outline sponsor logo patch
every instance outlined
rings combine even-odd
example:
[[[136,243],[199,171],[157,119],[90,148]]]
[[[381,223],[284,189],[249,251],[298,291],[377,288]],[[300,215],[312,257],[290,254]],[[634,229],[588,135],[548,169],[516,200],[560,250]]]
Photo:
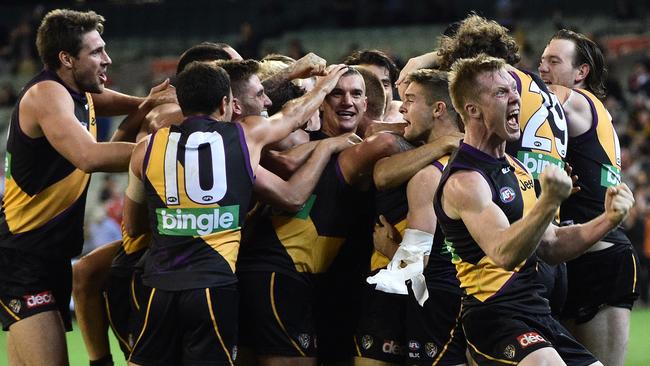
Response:
[[[8,307],[15,313],[19,313],[21,309],[21,304],[20,300],[16,299],[13,299],[8,303]]]
[[[366,350],[370,349],[370,348],[374,342],[375,341],[371,338],[373,337],[366,334],[362,337],[361,338],[361,347]]]
[[[371,348],[374,342],[372,336],[368,335],[364,335],[361,339],[361,345],[363,349],[367,350]]]
[[[217,232],[239,228],[239,205],[225,206],[217,208],[200,208],[172,209],[162,208],[156,209],[157,225],[158,232],[163,235],[182,236],[202,236]]]
[[[396,355],[404,355],[405,351],[402,346],[398,343],[392,340],[385,340],[381,350],[385,353]]]
[[[24,295],[24,299],[28,309],[32,308],[56,303],[55,299],[50,290],[33,295],[25,296]]]
[[[552,156],[540,153],[521,151],[517,152],[517,157],[531,173],[534,179],[537,179],[547,165],[552,164],[561,168],[565,167],[563,161],[556,158]]]
[[[527,347],[541,342],[545,342],[545,339],[536,332],[530,332],[520,335],[518,338],[517,336],[517,340],[523,349]]]
[[[504,350],[504,356],[509,359],[514,359],[516,354],[516,349],[514,345],[510,344],[506,346]]]
[[[438,352],[437,346],[433,343],[429,342],[425,344],[425,351],[428,357],[431,358],[435,357]]]
[[[416,351],[420,349],[420,343],[414,340],[410,340],[408,346],[409,344],[409,350],[414,351]]]
[[[516,194],[514,189],[508,186],[504,186],[506,187],[501,188],[499,193],[500,197],[500,200],[504,203],[508,203],[512,202],[515,198]]]
[[[308,349],[310,344],[310,335],[305,333],[303,333],[298,336],[298,340],[300,344],[303,349]]]

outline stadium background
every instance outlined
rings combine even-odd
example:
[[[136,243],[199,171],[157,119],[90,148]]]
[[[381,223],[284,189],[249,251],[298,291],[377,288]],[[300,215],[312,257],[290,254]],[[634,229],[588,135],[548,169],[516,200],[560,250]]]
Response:
[[[144,96],[154,83],[174,74],[176,59],[183,50],[201,41],[225,42],[234,46],[244,57],[259,58],[272,51],[298,58],[311,50],[332,63],[338,62],[354,49],[379,48],[393,56],[399,65],[411,57],[434,49],[439,36],[448,23],[461,19],[471,11],[495,20],[510,28],[520,45],[523,57],[520,67],[534,71],[545,43],[558,28],[567,27],[588,34],[599,43],[606,53],[609,70],[607,106],[612,116],[621,141],[624,179],[634,190],[637,204],[625,226],[643,264],[637,273],[643,294],[632,314],[631,338],[626,366],[650,366],[650,313],[648,294],[648,271],[650,260],[650,208],[645,208],[650,200],[650,142],[650,0],[547,0],[543,1],[505,0],[490,1],[472,0],[314,0],[310,1],[292,0],[89,0],[36,2],[32,1],[2,0],[0,4],[0,152],[4,155],[8,121],[18,91],[41,67],[34,45],[35,32],[41,18],[48,10],[61,7],[83,10],[93,9],[107,18],[104,36],[113,64],[109,69],[109,87],[128,93]],[[87,215],[87,251],[115,235],[115,224],[120,219],[121,193],[125,183],[124,175],[94,175],[89,197]],[[88,364],[79,332],[75,330],[68,338],[72,366]],[[101,139],[109,138],[120,118],[102,120]],[[6,344],[4,332],[0,336],[0,366],[6,365]],[[119,352],[114,344],[114,355]]]

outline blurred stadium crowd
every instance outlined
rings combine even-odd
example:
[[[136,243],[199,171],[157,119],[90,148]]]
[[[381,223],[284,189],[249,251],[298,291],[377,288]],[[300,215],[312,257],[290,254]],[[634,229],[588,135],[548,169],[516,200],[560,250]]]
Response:
[[[110,25],[106,37],[114,66],[109,71],[113,88],[137,94],[175,71],[174,61],[183,50],[197,41],[225,41],[231,43],[246,58],[259,59],[270,52],[280,52],[297,59],[310,52],[321,55],[331,63],[339,62],[355,49],[374,47],[383,49],[401,66],[408,58],[434,48],[437,42],[433,39],[413,41],[404,36],[414,25],[429,30],[443,30],[448,23],[463,18],[471,9],[494,18],[511,29],[519,42],[524,57],[519,67],[535,71],[539,58],[540,42],[546,42],[557,28],[571,27],[588,34],[600,44],[607,57],[609,72],[605,104],[611,114],[621,142],[623,179],[635,192],[636,204],[625,224],[628,235],[637,250],[642,266],[639,276],[642,303],[649,304],[648,283],[650,264],[650,73],[650,18],[646,15],[647,1],[622,0],[610,2],[605,6],[584,6],[589,2],[579,1],[561,5],[556,1],[532,2],[501,0],[492,2],[460,1],[455,4],[445,1],[412,1],[386,0],[374,3],[369,0],[345,1],[341,0],[315,1],[303,6],[295,1],[262,1],[242,2],[235,0],[211,3],[199,1],[192,5],[171,1],[142,0],[138,1],[115,0],[111,1],[78,1],[43,5],[6,1],[0,19],[0,128],[6,131],[10,112],[14,105],[20,86],[41,68],[35,45],[36,30],[44,13],[52,8],[65,7],[80,9],[93,9],[105,15]],[[120,189],[115,189],[125,180],[118,177],[117,183],[111,179],[95,179],[95,199],[90,199],[93,215],[88,215],[89,235],[105,235],[100,224],[104,219],[120,221]],[[185,10],[194,14],[203,7],[208,14],[222,8],[239,15],[235,17],[219,16],[223,24],[207,24],[203,27],[192,24],[185,40],[178,36],[183,24],[172,25]],[[153,14],[148,25],[130,29],[132,18],[149,13]],[[306,35],[320,32],[319,43],[330,38],[332,44],[325,44],[326,52]],[[363,43],[366,34],[372,34],[371,39],[387,41],[384,45]],[[109,119],[99,137],[105,139],[110,135],[111,123]],[[544,22],[536,22],[534,12],[544,13]],[[416,44],[407,52],[401,42]],[[341,43],[346,34],[360,35]],[[88,243],[99,242],[108,238],[89,238]],[[193,23],[205,21],[196,14]],[[430,44],[430,49],[422,49],[422,44]],[[109,222],[102,227],[115,227]]]

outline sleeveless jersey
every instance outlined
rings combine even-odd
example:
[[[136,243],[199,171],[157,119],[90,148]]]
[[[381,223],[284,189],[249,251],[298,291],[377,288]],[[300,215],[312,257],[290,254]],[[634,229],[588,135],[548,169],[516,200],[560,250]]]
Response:
[[[604,205],[607,188],[619,184],[621,180],[621,161],[619,139],[613,126],[611,116],[596,96],[584,89],[573,89],[587,99],[591,108],[592,120],[591,129],[579,136],[572,138],[568,151],[567,160],[573,168],[573,173],[579,176],[577,183],[581,189],[564,201],[561,207],[560,214],[562,221],[572,221],[576,223],[584,223],[596,217],[604,212]],[[605,236],[602,240],[617,244],[630,244],[629,240],[620,227]]]
[[[536,280],[536,270],[537,258],[535,253],[519,264],[511,272],[498,266],[488,257],[474,240],[462,220],[450,219],[442,208],[440,200],[443,188],[451,174],[460,170],[471,170],[480,173],[490,186],[492,193],[491,199],[504,213],[511,224],[520,219],[529,211],[536,202],[536,198],[532,176],[519,161],[508,156],[500,159],[495,158],[463,143],[451,160],[441,179],[434,202],[434,208],[449,251],[455,264],[460,285],[465,293],[463,308],[467,311],[480,306],[495,305],[521,312],[545,314],[550,313],[549,303],[538,294],[542,287]]]
[[[353,232],[361,210],[365,209],[365,205],[361,205],[360,192],[346,183],[338,165],[338,154],[332,156],[323,171],[313,193],[299,212],[292,214],[277,210],[265,204],[252,215],[243,231],[241,251],[238,260],[238,271],[274,271],[288,275],[300,280],[305,280],[305,274],[317,274],[326,272],[338,254],[346,240]],[[312,134],[312,140],[326,137],[321,134]]]
[[[150,254],[145,262],[144,283],[149,286],[170,291],[212,287],[235,283],[235,264],[240,244],[241,228],[252,194],[253,175],[244,134],[240,124],[234,123],[218,122],[205,116],[187,118],[180,126],[173,126],[159,130],[150,139],[143,164],[143,170],[146,198],[152,231]]]
[[[407,227],[408,200],[406,192],[407,182],[397,187],[381,191],[377,190],[375,194],[375,202],[377,222],[379,222],[379,215],[383,215],[391,225],[395,226],[402,237]],[[379,251],[373,250],[370,265],[371,272],[387,266],[390,260]]]
[[[131,237],[126,231],[124,223],[123,221],[121,225],[122,237],[122,241],[117,253],[113,259],[111,266],[111,270],[114,274],[117,272],[126,276],[130,276],[133,272],[134,268],[141,258],[143,254],[148,248],[151,241],[151,233],[149,232],[139,235],[135,237]]]
[[[45,81],[54,81],[64,86],[74,101],[74,114],[80,124],[96,137],[96,122],[91,94],[87,93],[78,93],[67,87],[57,74],[48,70],[44,70],[31,80],[25,87],[19,96],[10,121],[5,162],[5,192],[0,213],[0,247],[8,247],[28,251],[45,256],[62,256],[70,258],[80,254],[83,243],[83,228],[86,196],[90,175],[77,168],[54,149],[45,136],[34,138],[27,136],[21,129],[19,123],[19,106],[26,92],[36,84]]]
[[[563,167],[563,161],[567,153],[568,132],[565,114],[557,97],[550,91],[542,80],[537,75],[516,69],[510,72],[516,82],[518,91],[521,97],[521,105],[519,119],[521,134],[519,141],[507,143],[506,150],[509,155],[514,156],[524,164],[533,175],[538,193],[541,191],[537,180],[539,175],[548,164],[553,164]]]
[[[433,240],[432,246],[427,265],[423,272],[428,288],[433,289],[445,290],[462,295],[460,284],[456,276],[456,269],[452,261],[452,256],[447,245],[445,243],[445,237],[440,224],[437,224]],[[433,162],[433,165],[442,172],[448,164],[451,155],[446,155]]]

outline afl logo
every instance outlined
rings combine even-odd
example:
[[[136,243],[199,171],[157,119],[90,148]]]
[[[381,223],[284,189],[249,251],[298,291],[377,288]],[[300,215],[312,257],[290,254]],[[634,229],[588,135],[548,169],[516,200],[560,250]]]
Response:
[[[516,195],[516,194],[513,188],[507,186],[500,189],[500,200],[504,203],[509,203],[513,201]]]

